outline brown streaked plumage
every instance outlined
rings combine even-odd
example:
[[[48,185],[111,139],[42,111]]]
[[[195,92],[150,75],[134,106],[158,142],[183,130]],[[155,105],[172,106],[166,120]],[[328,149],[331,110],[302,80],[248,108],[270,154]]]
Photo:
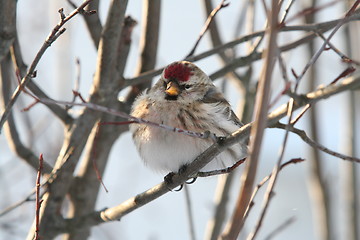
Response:
[[[150,89],[138,96],[133,105],[131,114],[132,116],[142,118],[150,121],[196,132],[202,132],[209,131],[219,136],[227,136],[243,125],[231,109],[230,105],[221,92],[215,87],[210,79],[202,70],[192,63],[184,61],[172,63],[165,68],[158,82]],[[158,171],[167,172],[171,171],[176,172],[183,166],[192,161],[212,144],[211,139],[204,139],[196,138],[159,128],[151,126],[139,124],[131,124],[130,129],[133,134],[133,138],[139,152],[146,165]],[[201,170],[212,170],[219,169],[230,166],[236,161],[245,157],[246,153],[246,145],[242,143],[238,143],[221,153],[206,166]]]

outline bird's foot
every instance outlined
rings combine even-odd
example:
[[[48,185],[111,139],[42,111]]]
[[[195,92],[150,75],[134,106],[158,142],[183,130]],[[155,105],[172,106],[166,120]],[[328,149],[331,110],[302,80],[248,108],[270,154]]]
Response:
[[[172,179],[175,174],[174,172],[171,172],[164,177],[164,181],[167,185],[168,186],[172,184],[173,184],[173,179]],[[173,191],[180,191],[181,191],[183,187],[183,184],[180,184],[178,188]],[[169,187],[167,188],[171,191],[172,191],[174,190],[173,189]]]
[[[179,169],[179,173],[180,175],[184,173],[186,170],[188,166],[186,164],[184,165]],[[189,178],[191,179],[184,182],[187,184],[192,184],[196,181],[197,177],[192,177],[194,178]]]

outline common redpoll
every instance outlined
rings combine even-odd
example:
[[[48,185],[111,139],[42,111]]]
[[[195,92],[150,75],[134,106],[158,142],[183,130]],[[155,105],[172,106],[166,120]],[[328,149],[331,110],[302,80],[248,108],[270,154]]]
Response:
[[[179,61],[168,65],[164,70],[158,82],[151,88],[146,90],[138,96],[133,105],[131,115],[135,117],[181,129],[202,133],[208,131],[218,136],[226,136],[233,132],[243,125],[239,120],[231,109],[230,105],[223,95],[214,85],[211,80],[202,70],[192,63],[185,61]],[[140,154],[146,165],[155,170],[163,172],[178,172],[183,167],[190,163],[214,142],[210,139],[203,139],[185,135],[160,128],[143,124],[131,124],[130,129],[133,135],[133,139]],[[246,148],[245,144],[240,143],[232,146],[221,153],[201,170],[204,171],[220,169],[231,166],[235,162],[245,157],[246,153]]]

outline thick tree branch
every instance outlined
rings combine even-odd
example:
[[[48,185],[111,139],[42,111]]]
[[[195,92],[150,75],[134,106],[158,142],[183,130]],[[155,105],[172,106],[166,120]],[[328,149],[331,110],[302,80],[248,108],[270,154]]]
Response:
[[[309,195],[312,202],[312,209],[314,222],[316,226],[316,231],[315,232],[318,238],[324,240],[331,240],[331,237],[334,236],[334,228],[331,227],[331,213],[332,209],[330,205],[331,198],[329,193],[329,183],[325,182],[324,166],[324,162],[320,157],[319,149],[313,148],[310,151],[308,174]],[[314,140],[318,141],[319,134],[318,113],[317,108],[308,105],[309,109],[308,115],[309,127],[309,132]],[[308,87],[309,90],[317,88],[317,73],[318,69],[316,64],[309,69],[307,82],[309,82]],[[309,55],[313,56],[316,50],[314,40],[308,44]],[[314,23],[315,17],[312,13],[305,16],[305,23]],[[317,1],[315,0],[311,1],[310,9],[316,7]]]
[[[99,42],[101,37],[101,33],[103,29],[103,27],[100,21],[99,14],[92,14],[90,15],[86,14],[82,14],[85,20],[86,24],[91,36],[93,41],[96,48],[98,48]],[[99,10],[99,0],[94,0],[88,4],[89,5],[85,7],[85,11],[92,11],[94,10],[98,12]]]
[[[0,3],[0,57],[0,61],[6,56],[12,43],[15,38],[16,34],[16,6],[17,2],[12,0],[1,0]]]
[[[103,175],[108,162],[110,153],[115,141],[117,140],[120,134],[128,130],[128,125],[117,126],[103,125],[100,123],[115,122],[122,121],[117,116],[102,114],[100,121],[93,130],[92,134],[88,140],[88,145],[92,145],[89,149],[81,163],[78,173],[71,186],[70,195],[73,205],[73,206],[68,212],[68,217],[78,217],[94,210],[100,186],[102,180],[100,179]],[[131,17],[126,17],[125,19],[118,46],[116,69],[121,76],[124,71],[131,43],[131,37],[132,31],[136,23]],[[118,111],[130,112],[130,104],[119,102],[117,96],[112,96],[108,105],[109,107]],[[80,240],[89,238],[90,232],[90,228],[85,228],[83,229],[69,234],[68,239]]]
[[[141,55],[137,67],[136,71],[136,75],[139,75],[144,72],[148,71],[153,70],[156,64],[156,60],[157,56],[159,35],[160,25],[160,18],[161,0],[143,0],[143,24],[142,33],[140,41],[140,53]],[[133,85],[129,94],[127,95],[126,100],[128,103],[132,103],[137,96],[146,88],[150,87],[151,83],[151,78],[139,84]]]
[[[71,185],[75,168],[78,162],[85,145],[87,139],[94,125],[101,115],[99,112],[95,112],[86,108],[73,125],[69,128],[65,134],[65,139],[59,155],[56,161],[54,169],[55,177],[50,183],[50,191],[44,195],[44,201],[42,210],[40,227],[48,230],[42,236],[42,240],[51,239],[58,234],[58,226],[62,221],[62,217],[58,211],[61,207],[63,200]],[[112,95],[116,96],[120,87],[120,83],[113,80],[116,75],[115,66],[117,54],[113,49],[117,47],[122,29],[122,25],[127,4],[127,0],[113,0],[109,12],[99,45],[98,49],[97,68],[95,73],[90,102],[96,103],[102,105],[108,105]],[[34,233],[33,227],[28,236],[28,239],[33,239]]]

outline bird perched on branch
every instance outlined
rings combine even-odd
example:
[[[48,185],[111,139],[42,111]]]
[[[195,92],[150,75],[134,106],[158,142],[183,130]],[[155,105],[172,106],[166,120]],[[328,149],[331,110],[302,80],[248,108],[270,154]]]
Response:
[[[171,64],[166,67],[157,83],[151,88],[146,90],[136,98],[132,107],[131,115],[135,117],[177,128],[202,133],[207,131],[218,136],[227,136],[239,128],[243,125],[236,116],[232,110],[230,105],[223,95],[214,85],[209,77],[199,68],[191,62],[183,61],[179,61]],[[155,170],[162,172],[177,172],[192,161],[214,143],[210,138],[200,138],[189,136],[154,126],[135,123],[130,125],[130,130],[133,135],[133,139],[140,154],[146,165]],[[202,169],[201,171],[216,170],[231,166],[235,162],[245,157],[246,153],[246,145],[243,143],[238,143],[230,147],[221,153]]]

